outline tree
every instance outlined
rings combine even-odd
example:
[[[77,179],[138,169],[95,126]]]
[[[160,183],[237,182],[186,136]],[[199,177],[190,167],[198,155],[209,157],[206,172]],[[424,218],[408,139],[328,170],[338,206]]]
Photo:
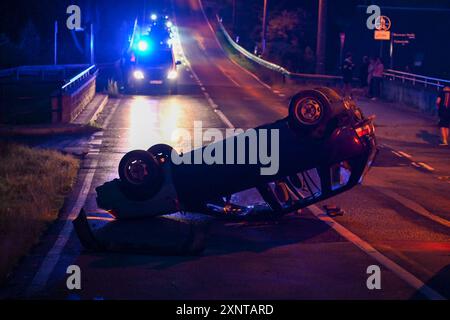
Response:
[[[271,60],[282,65],[291,70],[297,71],[301,71],[304,67],[306,63],[310,63],[312,52],[308,51],[306,55],[304,50],[310,46],[311,40],[306,36],[311,27],[311,20],[307,12],[300,8],[293,10],[284,10],[280,11],[272,10],[267,32],[267,38],[268,44],[267,57]]]
[[[40,44],[41,40],[37,29],[32,20],[28,20],[28,21],[25,25],[21,31],[20,36],[19,48],[20,48],[26,60],[25,63],[31,63],[35,62],[39,56],[40,50]]]

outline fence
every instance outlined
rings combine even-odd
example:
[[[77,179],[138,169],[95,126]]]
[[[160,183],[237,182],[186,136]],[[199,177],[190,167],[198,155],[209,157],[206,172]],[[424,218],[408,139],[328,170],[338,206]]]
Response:
[[[450,86],[450,80],[441,79],[437,78],[424,76],[415,74],[389,69],[385,71],[384,76],[389,80],[395,80],[414,85],[421,85],[426,88],[430,87],[438,90],[446,86]]]

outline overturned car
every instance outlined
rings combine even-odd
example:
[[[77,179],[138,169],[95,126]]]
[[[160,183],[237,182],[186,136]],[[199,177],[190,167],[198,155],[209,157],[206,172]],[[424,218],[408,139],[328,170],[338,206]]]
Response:
[[[372,120],[364,117],[361,111],[352,100],[346,100],[330,88],[318,88],[313,90],[304,90],[295,95],[290,101],[288,117],[256,128],[256,132],[278,130],[279,138],[277,147],[279,163],[278,171],[274,174],[266,175],[261,174],[262,163],[252,163],[235,161],[230,164],[195,164],[172,161],[179,155],[170,146],[161,144],[153,146],[146,150],[135,150],[128,153],[121,160],[119,166],[119,178],[97,187],[97,205],[108,211],[117,219],[141,218],[164,215],[181,211],[203,213],[218,216],[244,218],[255,216],[278,217],[305,207],[348,190],[360,182],[372,163],[376,154],[376,142]],[[230,203],[231,195],[255,187],[265,203],[245,206]],[[214,144],[228,142],[235,148],[225,150],[225,157],[237,160],[239,141],[245,141],[245,137],[234,135]],[[196,152],[201,152],[212,145],[183,154],[184,159],[194,159]],[[243,148],[251,148],[255,141],[248,141]],[[257,134],[257,140],[262,138]]]

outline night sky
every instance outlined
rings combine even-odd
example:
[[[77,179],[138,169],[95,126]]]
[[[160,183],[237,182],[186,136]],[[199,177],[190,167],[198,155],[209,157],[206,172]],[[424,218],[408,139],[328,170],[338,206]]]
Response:
[[[380,43],[372,40],[373,33],[365,28],[365,21],[368,15],[364,12],[367,5],[376,4],[382,6],[382,14],[388,15],[393,22],[392,31],[401,32],[416,33],[417,39],[407,47],[399,47],[395,52],[395,60],[399,68],[412,64],[418,59],[423,59],[424,64],[419,71],[429,74],[450,77],[450,63],[447,58],[450,53],[450,43],[448,35],[450,28],[450,0],[379,0],[375,1],[361,0],[343,0],[339,1],[329,1],[328,20],[327,63],[328,69],[332,72],[337,64],[340,32],[346,32],[346,51],[354,52],[357,59],[365,55],[377,55],[381,52],[386,56],[389,44],[384,45],[383,51],[380,50]],[[22,40],[25,26],[31,21],[36,28],[40,43],[39,50],[41,57],[35,57],[37,63],[47,63],[51,61],[53,37],[53,21],[58,20],[60,24],[65,24],[67,5],[76,4],[82,6],[83,22],[92,21],[96,22],[97,47],[96,54],[98,61],[112,61],[118,58],[126,35],[124,30],[128,30],[136,15],[143,11],[144,1],[140,0],[115,1],[101,0],[68,1],[64,0],[17,0],[15,1],[1,1],[0,9],[0,44],[6,36],[13,43],[17,44]],[[72,63],[82,62],[86,55],[74,47],[69,33],[61,30],[61,62]],[[317,1],[306,0],[284,1],[269,1],[269,17],[271,7],[283,5],[289,10],[301,7],[309,11],[315,20],[317,9]],[[148,0],[145,4],[149,7],[160,2]],[[77,33],[80,43],[84,43],[85,35]],[[248,0],[259,4],[262,0]],[[3,52],[1,57],[10,54]],[[0,52],[5,50],[1,45]],[[314,35],[316,30],[310,30]],[[1,67],[6,67],[2,61]]]

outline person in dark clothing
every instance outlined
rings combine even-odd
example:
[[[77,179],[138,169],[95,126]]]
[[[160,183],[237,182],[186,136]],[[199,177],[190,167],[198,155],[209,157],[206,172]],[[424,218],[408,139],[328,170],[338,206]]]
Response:
[[[441,136],[441,141],[440,146],[448,146],[449,131],[450,123],[450,87],[446,86],[440,93],[436,101],[437,106],[438,108],[439,124]]]
[[[343,92],[344,97],[351,96],[352,96],[352,85],[351,85],[353,77],[353,71],[355,66],[352,60],[352,54],[347,52],[346,57],[346,58],[343,63],[342,68],[343,79],[344,87],[344,94]]]
[[[359,72],[360,86],[364,91],[364,95],[367,96],[368,94],[368,83],[369,63],[369,58],[368,56],[364,56],[362,60],[362,63]]]
[[[372,100],[375,100],[381,97],[381,90],[383,78],[384,70],[384,65],[381,59],[379,57],[375,59],[375,63],[373,67],[371,85],[372,83],[372,93],[373,95]]]

